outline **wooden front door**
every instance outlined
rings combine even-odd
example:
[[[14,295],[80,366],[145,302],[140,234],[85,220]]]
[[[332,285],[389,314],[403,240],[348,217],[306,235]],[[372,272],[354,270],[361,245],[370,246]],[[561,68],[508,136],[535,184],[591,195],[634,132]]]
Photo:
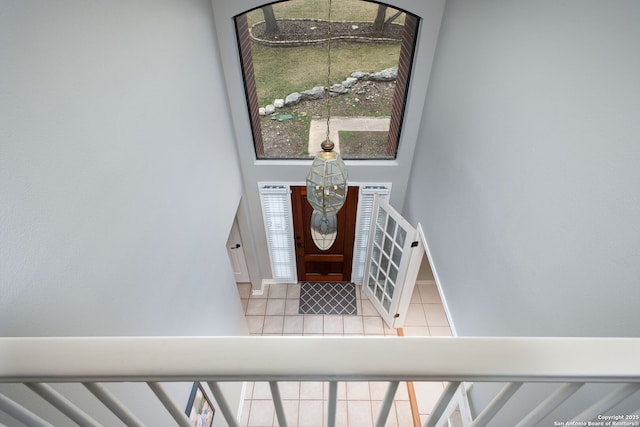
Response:
[[[351,274],[353,254],[358,193],[358,187],[349,187],[345,204],[337,215],[337,233],[335,241],[327,250],[321,250],[314,242],[311,232],[311,218],[314,210],[307,200],[305,186],[292,186],[292,202],[295,239],[297,272],[299,281],[328,281],[335,282],[351,280]]]

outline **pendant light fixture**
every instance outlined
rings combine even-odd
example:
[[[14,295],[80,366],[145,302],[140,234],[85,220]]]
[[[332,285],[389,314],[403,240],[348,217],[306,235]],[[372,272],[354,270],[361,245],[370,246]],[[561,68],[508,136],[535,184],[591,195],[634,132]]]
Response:
[[[321,145],[322,150],[314,159],[306,179],[307,193],[307,199],[316,212],[325,217],[337,214],[346,201],[347,191],[347,170],[344,162],[340,154],[334,151],[335,145],[330,139],[331,97],[330,89],[331,59],[331,11],[332,7],[331,0],[329,0],[327,57],[328,57],[327,76],[327,114],[326,139]]]

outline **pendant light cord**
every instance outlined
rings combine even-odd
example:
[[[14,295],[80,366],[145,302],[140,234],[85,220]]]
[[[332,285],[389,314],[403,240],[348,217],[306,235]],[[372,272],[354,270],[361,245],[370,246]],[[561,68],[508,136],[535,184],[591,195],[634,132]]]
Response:
[[[330,128],[331,106],[330,98],[331,98],[330,82],[331,70],[331,48],[332,26],[332,0],[328,0],[329,9],[328,12],[328,28],[327,61],[327,120],[326,141],[330,141]]]

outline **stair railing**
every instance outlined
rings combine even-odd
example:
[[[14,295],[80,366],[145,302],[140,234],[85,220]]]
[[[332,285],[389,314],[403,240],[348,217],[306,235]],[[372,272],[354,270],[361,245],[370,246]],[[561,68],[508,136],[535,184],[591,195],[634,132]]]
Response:
[[[107,337],[69,338],[0,338],[0,383],[19,383],[24,384],[79,425],[95,426],[99,424],[81,408],[54,389],[50,384],[63,383],[81,383],[108,408],[127,425],[144,426],[131,408],[125,407],[103,383],[126,382],[145,382],[175,420],[177,425],[190,426],[188,417],[160,383],[200,381],[208,384],[223,415],[230,426],[238,426],[238,414],[233,411],[220,387],[223,382],[269,381],[279,425],[287,426],[278,383],[284,381],[329,381],[328,426],[334,426],[336,421],[337,383],[344,381],[389,381],[389,386],[376,421],[376,426],[384,426],[400,381],[436,381],[449,383],[425,426],[442,425],[447,410],[463,382],[507,383],[504,387],[472,421],[474,427],[488,425],[494,417],[525,383],[564,383],[516,423],[519,427],[534,426],[586,383],[618,383],[619,387],[596,402],[589,404],[573,419],[583,421],[592,420],[640,390],[640,338],[491,338],[415,337],[322,337],[252,336],[247,337]],[[30,426],[51,426],[49,422],[28,409],[29,402],[16,402],[0,394],[0,410]]]

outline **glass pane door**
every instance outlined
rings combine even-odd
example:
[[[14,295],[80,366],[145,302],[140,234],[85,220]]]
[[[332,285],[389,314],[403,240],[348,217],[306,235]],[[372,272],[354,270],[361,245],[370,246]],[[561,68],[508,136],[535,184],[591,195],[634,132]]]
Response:
[[[399,302],[404,291],[405,279],[410,257],[411,246],[416,236],[416,231],[405,219],[382,198],[376,197],[374,204],[372,224],[376,224],[370,230],[368,258],[365,270],[363,290],[389,326],[395,328],[394,319],[398,317]],[[413,284],[407,289],[412,292]]]

